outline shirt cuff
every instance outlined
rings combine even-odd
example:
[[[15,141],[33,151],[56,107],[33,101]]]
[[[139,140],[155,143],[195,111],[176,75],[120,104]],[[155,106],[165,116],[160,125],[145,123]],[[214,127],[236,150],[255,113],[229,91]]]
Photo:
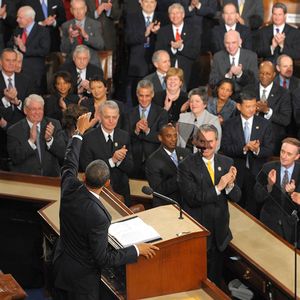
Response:
[[[82,140],[83,140],[83,137],[79,135],[76,134],[71,137],[75,138],[74,137],[79,139]]]
[[[272,46],[270,46],[271,55],[274,55],[274,48],[273,50]]]
[[[49,150],[52,145],[54,140],[53,135],[48,143],[47,141],[46,144],[48,148]]]
[[[20,100],[19,99],[20,103],[17,107],[19,110],[22,110],[22,101]]]
[[[135,247],[137,253],[137,257],[139,257],[140,254],[139,251],[138,247],[136,245],[132,245]]]
[[[241,78],[241,77],[243,74],[243,72],[240,73],[240,74],[235,77],[240,78]]]
[[[217,194],[218,197],[221,193],[217,188],[217,186],[215,186],[215,190]]]
[[[184,44],[182,44],[182,45],[179,49],[178,47],[178,51],[182,51],[184,47]]]
[[[112,158],[108,158],[110,159],[108,161],[111,168],[113,168],[117,165],[113,162]]]
[[[29,138],[28,141],[28,142],[32,149],[35,150],[37,149],[36,145],[33,143],[32,142]]]
[[[172,47],[171,46],[171,51],[174,55],[175,54],[177,53],[177,49],[176,49]]]
[[[268,113],[267,112],[264,116],[265,119],[269,120],[271,117],[273,113],[273,111],[270,107]]]
[[[7,108],[11,106],[11,103],[4,97],[2,97],[2,102],[5,108]]]
[[[225,191],[227,195],[231,192],[234,187],[234,184],[230,185],[232,186],[227,186],[225,189]]]

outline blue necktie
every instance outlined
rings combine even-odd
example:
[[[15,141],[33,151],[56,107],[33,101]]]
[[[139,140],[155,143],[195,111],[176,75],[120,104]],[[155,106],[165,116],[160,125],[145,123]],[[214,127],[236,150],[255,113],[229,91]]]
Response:
[[[246,121],[244,125],[244,132],[245,144],[247,144],[250,140],[250,130],[248,121]],[[249,155],[247,154],[249,154],[247,151],[246,160],[246,167],[248,168],[250,167],[249,162]]]
[[[172,160],[176,166],[177,168],[178,166],[178,161],[177,156],[175,151],[173,151],[170,156]]]
[[[45,19],[48,17],[48,10],[46,2],[46,0],[42,0],[42,9]]]

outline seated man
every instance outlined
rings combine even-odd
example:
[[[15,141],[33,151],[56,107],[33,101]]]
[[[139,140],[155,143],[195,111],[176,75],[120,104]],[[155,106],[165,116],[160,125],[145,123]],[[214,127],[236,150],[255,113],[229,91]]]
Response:
[[[179,191],[179,187],[177,181],[177,169],[178,165],[184,158],[190,154],[190,151],[184,148],[176,147],[177,139],[177,131],[173,124],[167,124],[162,127],[159,132],[158,138],[162,145],[154,152],[150,155],[146,162],[145,170],[147,179],[151,188],[155,191],[164,195],[180,203],[181,199]],[[154,196],[153,201],[153,207],[166,204],[170,204]]]
[[[300,34],[299,30],[287,24],[286,23],[287,12],[287,8],[285,4],[278,2],[273,5],[272,10],[272,25],[266,26],[259,29],[255,47],[258,57],[271,61],[275,64],[277,57],[281,54],[285,54],[289,56],[293,59],[300,59],[300,54],[299,50],[300,46]]]
[[[249,212],[256,217],[258,217],[258,208],[255,200],[253,196],[254,181],[262,166],[273,153],[273,138],[271,124],[268,120],[256,115],[256,109],[257,101],[255,91],[245,91],[240,94],[240,98],[236,108],[240,111],[240,115],[227,120],[224,124],[221,146],[222,153],[234,159],[234,164],[238,171],[237,182],[242,191],[242,198],[239,204]]]
[[[80,168],[84,171],[90,162],[96,159],[101,159],[105,161],[110,168],[111,178],[111,185],[114,191],[124,197],[127,206],[131,205],[130,197],[129,182],[128,175],[131,171],[133,167],[133,160],[131,152],[131,148],[129,135],[126,131],[116,128],[120,114],[118,105],[113,101],[108,100],[102,103],[98,109],[98,115],[100,126],[91,130],[84,135],[80,158]]]
[[[59,121],[49,118],[44,117],[44,101],[42,97],[33,93],[25,99],[24,106],[24,112],[26,117],[7,129],[7,147],[9,156],[12,161],[11,171],[47,176],[60,176],[60,164],[63,160],[66,146]]]
[[[237,171],[233,164],[233,160],[225,156],[215,153],[218,143],[218,132],[214,125],[205,124],[200,126],[194,136],[194,143],[200,150],[187,158],[178,165],[178,181],[183,203],[183,208],[196,220],[210,231],[210,235],[207,242],[208,268],[208,278],[220,286],[221,281],[223,258],[223,253],[232,238],[232,235],[229,226],[229,221],[228,200],[237,202],[240,198],[241,194],[239,187],[234,183],[236,177]]]
[[[239,13],[238,15],[237,7],[232,3],[228,3],[223,6],[222,16],[224,23],[214,27],[212,30],[211,43],[211,49],[213,53],[215,53],[221,50],[225,50],[224,41],[224,37],[225,33],[231,30],[234,30],[240,33],[240,36],[242,41],[241,48],[252,50],[252,39],[250,30],[247,26],[243,25],[238,22],[239,18]]]
[[[132,173],[132,177],[145,179],[144,166],[146,160],[159,146],[158,133],[162,126],[168,123],[168,114],[163,108],[152,102],[154,95],[154,91],[153,84],[148,80],[141,80],[138,84],[136,93],[139,103],[139,105],[133,108],[128,114],[125,126],[130,135],[132,152],[134,159],[134,168]]]
[[[163,50],[158,50],[153,53],[152,60],[152,62],[156,69],[156,71],[148,75],[144,78],[151,81],[154,87],[154,92],[155,94],[166,89],[166,85],[165,78],[167,73],[171,66],[170,57],[167,51]]]
[[[282,141],[282,144],[280,154],[280,161],[274,161],[266,163],[263,167],[261,172],[258,177],[255,187],[255,198],[263,204],[260,216],[260,220],[267,226],[290,243],[293,243],[295,234],[294,229],[294,223],[291,215],[294,209],[299,211],[299,204],[291,199],[290,196],[293,192],[300,192],[300,163],[297,161],[300,156],[300,141],[294,138],[287,138]]]
[[[79,45],[74,49],[73,56],[73,61],[64,63],[60,68],[60,70],[66,71],[70,73],[72,78],[72,85],[79,96],[80,95],[87,95],[87,92],[89,92],[89,79],[96,76],[103,78],[103,70],[90,63],[90,51],[88,47],[84,45]]]
[[[225,78],[229,78],[233,80],[235,89],[235,93],[231,96],[234,100],[237,99],[243,87],[249,84],[257,82],[258,75],[257,62],[257,58],[256,54],[252,51],[247,49],[240,48],[242,43],[239,32],[232,30],[225,33],[224,42],[226,50],[222,50],[216,53],[213,57],[213,62],[211,71],[209,79],[209,84],[213,89],[218,83],[218,82]]]
[[[86,16],[87,8],[85,0],[71,0],[71,11],[75,18],[62,24],[61,28],[62,32],[61,45],[61,52],[66,53],[67,55],[67,60],[71,62],[72,54],[77,45],[85,45],[90,51],[90,63],[100,67],[100,60],[97,51],[104,49],[104,42],[102,36],[102,31],[100,23]]]

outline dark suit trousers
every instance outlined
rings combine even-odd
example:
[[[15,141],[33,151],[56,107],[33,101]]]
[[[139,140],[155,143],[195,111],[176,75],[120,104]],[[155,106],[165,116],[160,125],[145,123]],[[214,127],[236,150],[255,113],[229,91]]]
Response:
[[[223,275],[223,269],[224,253],[218,250],[215,244],[213,243],[212,242],[211,248],[208,250],[207,255],[207,268],[208,278],[212,281],[219,287],[221,288],[221,284]]]
[[[88,294],[80,294],[73,292],[68,291],[56,288],[54,292],[54,299],[57,300],[98,300],[100,299],[99,292],[99,288],[98,290],[90,291],[90,293]],[[100,278],[99,280],[99,286],[100,284]]]

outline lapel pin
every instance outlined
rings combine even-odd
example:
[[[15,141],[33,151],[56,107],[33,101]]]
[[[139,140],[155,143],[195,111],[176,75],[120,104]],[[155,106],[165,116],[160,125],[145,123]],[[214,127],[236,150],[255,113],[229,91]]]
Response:
[[[118,147],[118,143],[116,141],[114,144],[115,147]]]
[[[257,131],[259,128],[259,126],[256,126]]]
[[[220,170],[221,172],[222,168],[220,166],[217,168],[219,172]]]
[[[181,156],[180,155],[179,160],[182,160],[184,158]]]
[[[183,35],[185,36],[186,34],[184,31]]]

